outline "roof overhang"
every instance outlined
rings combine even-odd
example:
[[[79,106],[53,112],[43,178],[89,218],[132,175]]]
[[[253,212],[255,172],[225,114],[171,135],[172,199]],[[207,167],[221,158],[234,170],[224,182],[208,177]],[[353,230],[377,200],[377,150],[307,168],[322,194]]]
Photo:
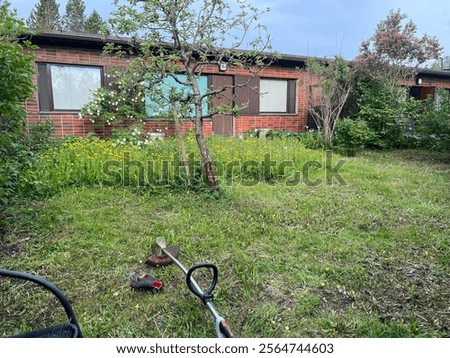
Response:
[[[56,30],[52,30],[38,31],[31,29],[29,33],[24,35],[34,43],[39,46],[45,45],[50,46],[62,46],[76,48],[81,48],[102,50],[106,43],[111,43],[125,47],[132,48],[132,39],[112,36],[74,32],[64,32]],[[299,55],[285,54],[278,54],[275,64],[290,67],[297,67],[302,68],[311,57]],[[440,78],[450,78],[450,71],[419,68],[418,75]],[[328,61],[331,59],[319,58],[317,60]],[[266,53],[269,58],[274,54]]]

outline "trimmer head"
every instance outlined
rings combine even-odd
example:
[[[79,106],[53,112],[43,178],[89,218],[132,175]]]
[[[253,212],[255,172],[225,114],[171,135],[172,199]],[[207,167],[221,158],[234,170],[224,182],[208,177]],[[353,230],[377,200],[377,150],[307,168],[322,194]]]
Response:
[[[166,242],[164,238],[162,237],[158,237],[152,244],[152,253],[158,257],[160,257],[165,256],[165,255],[162,250],[165,249],[166,249]]]
[[[177,258],[179,254],[179,246],[175,245],[169,246],[167,248],[166,244],[165,239],[159,236],[152,245],[152,255],[148,257],[145,263],[151,266],[165,266],[170,265],[173,261],[162,251],[165,250],[173,256]]]

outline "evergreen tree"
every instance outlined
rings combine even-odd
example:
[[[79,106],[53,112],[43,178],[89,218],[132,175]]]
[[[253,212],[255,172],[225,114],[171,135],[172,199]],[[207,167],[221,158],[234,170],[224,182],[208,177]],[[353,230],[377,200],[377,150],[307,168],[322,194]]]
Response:
[[[85,30],[85,24],[86,20],[85,11],[85,4],[83,0],[68,0],[66,7],[65,14],[63,19],[64,29],[65,31],[84,32]]]
[[[88,33],[96,34],[100,33],[102,28],[106,25],[105,22],[100,15],[95,9],[87,19],[86,19],[84,31]]]
[[[59,4],[57,4],[55,0],[39,0],[35,7],[30,14],[29,18],[27,20],[27,25],[30,27],[42,30],[61,30],[62,26],[61,22],[61,18],[59,12]]]

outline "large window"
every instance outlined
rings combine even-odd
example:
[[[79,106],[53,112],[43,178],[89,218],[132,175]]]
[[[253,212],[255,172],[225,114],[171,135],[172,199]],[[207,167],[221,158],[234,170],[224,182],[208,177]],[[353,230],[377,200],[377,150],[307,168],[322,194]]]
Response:
[[[297,94],[296,93],[296,79],[262,78],[258,76],[235,75],[235,104],[245,106],[240,112],[241,115],[253,115],[287,114],[291,115],[296,113]]]
[[[274,79],[262,78],[260,80],[260,105],[259,109],[261,113],[295,113],[295,100],[296,96],[295,89],[295,80]]]
[[[81,107],[90,101],[92,97],[92,93],[102,85],[102,67],[94,66],[84,66],[56,64],[38,63],[38,73],[39,101],[40,111],[79,111]]]

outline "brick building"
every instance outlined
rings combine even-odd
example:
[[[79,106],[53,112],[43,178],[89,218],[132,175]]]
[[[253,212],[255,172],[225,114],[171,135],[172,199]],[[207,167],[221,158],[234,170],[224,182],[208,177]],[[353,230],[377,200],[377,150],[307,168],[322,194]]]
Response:
[[[108,129],[97,129],[87,118],[79,119],[79,108],[89,100],[90,92],[101,86],[106,86],[108,82],[106,75],[111,68],[127,66],[127,59],[110,58],[102,55],[102,50],[105,43],[105,36],[53,31],[46,31],[32,37],[32,42],[40,47],[36,52],[36,77],[37,91],[30,100],[25,103],[28,114],[28,122],[32,124],[50,117],[53,122],[58,136],[69,135],[84,136],[91,132],[103,135]],[[246,88],[235,88],[235,93],[228,93],[235,96],[236,101],[248,101],[248,105],[237,118],[230,115],[217,115],[204,123],[205,134],[240,135],[251,129],[283,129],[297,132],[306,130],[308,123],[308,95],[309,85],[298,68],[304,67],[307,58],[302,56],[282,55],[280,59],[253,79],[251,85],[259,87],[262,95]],[[423,99],[430,95],[436,96],[436,88],[441,87],[450,89],[450,71],[422,70],[410,90],[411,95],[419,99]],[[245,81],[249,74],[231,67],[225,68],[212,68],[206,75],[205,83],[218,86]],[[163,127],[169,127],[168,132],[172,131],[168,123],[155,120],[150,117],[145,122],[145,128],[150,131]],[[183,131],[193,126],[189,121],[183,124]],[[108,42],[112,41],[125,44],[124,40],[109,38]]]

